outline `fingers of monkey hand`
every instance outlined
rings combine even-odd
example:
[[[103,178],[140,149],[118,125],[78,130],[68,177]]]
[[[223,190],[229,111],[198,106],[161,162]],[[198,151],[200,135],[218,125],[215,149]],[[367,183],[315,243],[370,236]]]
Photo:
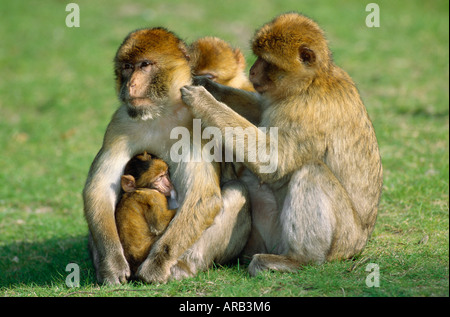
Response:
[[[103,284],[110,285],[114,285],[126,283],[130,275],[130,271],[129,266],[125,259],[117,260],[101,269],[102,272],[101,277],[99,282]]]
[[[155,263],[149,259],[146,259],[141,265],[138,269],[136,273],[137,278],[147,283],[164,284],[167,282],[170,276],[170,268],[166,269],[164,265],[159,265]]]
[[[185,86],[181,88],[181,97],[184,103],[190,107],[199,109],[202,105],[210,103],[215,101],[214,97],[202,86]]]
[[[203,86],[207,87],[212,81],[206,76],[194,76],[193,79],[193,84],[196,86]]]

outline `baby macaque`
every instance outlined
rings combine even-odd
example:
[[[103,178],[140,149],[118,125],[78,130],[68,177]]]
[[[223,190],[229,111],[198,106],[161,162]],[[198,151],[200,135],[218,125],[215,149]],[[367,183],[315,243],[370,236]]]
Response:
[[[125,168],[124,174],[121,179],[121,186],[124,192],[123,196],[117,206],[115,216],[119,237],[123,247],[125,257],[130,266],[131,276],[133,276],[141,263],[147,258],[151,247],[163,233],[176,213],[177,204],[176,199],[176,193],[169,177],[168,166],[163,160],[157,158],[153,158],[145,152],[136,156],[131,159]]]

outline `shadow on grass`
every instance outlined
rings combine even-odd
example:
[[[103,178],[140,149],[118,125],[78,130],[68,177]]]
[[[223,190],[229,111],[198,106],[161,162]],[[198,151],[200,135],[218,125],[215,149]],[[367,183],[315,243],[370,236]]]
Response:
[[[434,109],[431,107],[428,109],[421,106],[411,107],[400,106],[394,111],[397,113],[401,115],[409,115],[415,117],[421,117],[425,119],[439,119],[443,118],[444,119],[449,116],[449,109],[438,110]]]
[[[56,238],[39,242],[23,242],[11,243],[0,247],[0,287],[11,287],[21,285],[25,285],[48,286],[54,284],[64,283],[68,274],[70,274],[71,270],[66,271],[66,266],[70,263],[75,263],[79,265],[80,271],[80,285],[86,285],[95,283],[95,272],[89,256],[87,241],[87,236],[78,236],[60,239]]]

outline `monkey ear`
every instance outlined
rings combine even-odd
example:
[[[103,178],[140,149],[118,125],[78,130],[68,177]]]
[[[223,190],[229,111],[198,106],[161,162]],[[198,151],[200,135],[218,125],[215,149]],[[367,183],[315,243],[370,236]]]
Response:
[[[145,161],[151,160],[151,155],[146,152],[148,151],[144,151],[144,153],[142,155],[142,160]]]
[[[235,48],[233,51],[235,59],[236,59],[238,67],[243,70],[245,69],[246,65],[245,57],[244,56],[239,48]]]
[[[123,175],[121,178],[121,185],[122,189],[126,192],[132,192],[136,190],[136,186],[134,177],[131,175]]]
[[[316,55],[314,51],[309,48],[305,46],[301,46],[299,49],[299,57],[302,62],[303,63],[307,65],[312,65],[315,63],[316,59]]]
[[[188,51],[184,45],[183,46],[179,46],[179,47],[183,54],[185,58],[188,62],[192,59],[191,58],[188,52]]]

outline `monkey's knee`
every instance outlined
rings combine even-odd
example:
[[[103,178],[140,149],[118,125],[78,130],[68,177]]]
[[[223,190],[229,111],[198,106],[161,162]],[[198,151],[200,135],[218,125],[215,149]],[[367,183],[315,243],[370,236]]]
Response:
[[[243,183],[237,180],[228,180],[222,187],[222,197],[224,205],[224,211],[230,211],[234,213],[238,213],[242,211],[246,213],[249,212],[249,196],[247,188]]]
[[[222,194],[224,205],[224,211],[232,224],[234,224],[235,235],[239,235],[243,240],[244,245],[248,238],[251,228],[251,222],[250,205],[249,194],[246,186],[241,182],[237,180],[233,180],[227,182],[223,187]]]
[[[208,231],[204,239],[208,236],[206,245],[208,245],[207,249],[211,249],[211,259],[218,263],[224,264],[237,258],[244,248],[250,234],[251,226],[251,218],[249,204],[249,199],[247,189],[239,180],[231,180],[222,186],[223,211],[215,218],[214,225]]]

